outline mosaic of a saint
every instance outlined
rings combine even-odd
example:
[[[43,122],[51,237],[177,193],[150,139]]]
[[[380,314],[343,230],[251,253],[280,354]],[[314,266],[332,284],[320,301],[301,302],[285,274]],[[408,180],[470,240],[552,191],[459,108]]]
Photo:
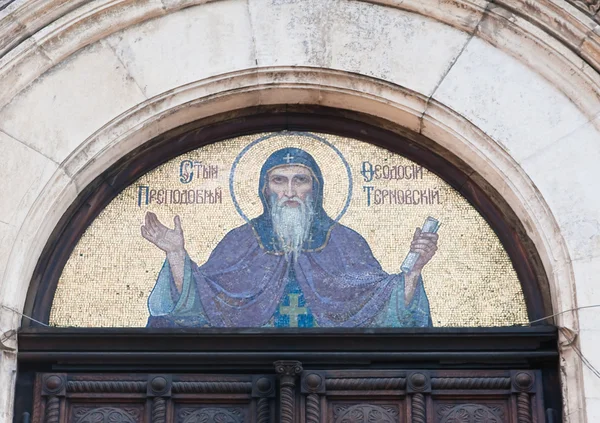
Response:
[[[426,327],[432,325],[428,299],[423,286],[421,271],[436,253],[438,234],[416,230],[409,250],[419,255],[410,272],[387,274],[373,255],[367,242],[361,235],[331,218],[323,208],[323,176],[315,159],[305,151],[295,148],[284,148],[270,155],[261,169],[258,192],[263,208],[263,214],[228,233],[215,248],[206,262],[200,266],[191,260],[186,251],[182,223],[177,215],[174,219],[174,229],[170,229],[159,221],[155,214],[147,212],[141,235],[166,253],[166,259],[148,301],[149,317],[147,327]]]

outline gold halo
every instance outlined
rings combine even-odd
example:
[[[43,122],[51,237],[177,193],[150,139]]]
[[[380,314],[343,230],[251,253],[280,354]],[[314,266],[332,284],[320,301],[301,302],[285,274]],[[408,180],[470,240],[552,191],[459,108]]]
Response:
[[[261,168],[269,156],[276,151],[288,147],[298,148],[304,150],[314,158],[322,172],[324,182],[323,191],[323,205],[325,210],[330,217],[335,219],[342,211],[347,201],[350,182],[346,176],[340,179],[340,175],[347,175],[347,169],[342,159],[332,147],[310,136],[292,132],[282,132],[271,136],[249,148],[239,159],[233,178],[232,189],[242,213],[250,219],[259,216],[264,211],[258,193],[260,173]]]

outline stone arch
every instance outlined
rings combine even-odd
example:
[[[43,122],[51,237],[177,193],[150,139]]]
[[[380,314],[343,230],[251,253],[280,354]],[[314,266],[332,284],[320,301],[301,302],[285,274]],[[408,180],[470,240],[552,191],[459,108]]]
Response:
[[[588,212],[598,211],[593,200],[587,200],[581,210],[572,213],[568,203],[580,201],[587,193],[573,168],[567,166],[563,180],[544,181],[576,140],[597,153],[596,115],[600,110],[598,91],[597,37],[592,21],[562,1],[539,3],[530,14],[517,13],[518,4],[463,1],[438,7],[426,2],[411,1],[400,4],[383,0],[367,4],[366,8],[393,10],[398,18],[413,19],[425,28],[444,30],[457,40],[453,52],[435,71],[427,84],[417,70],[404,68],[397,74],[376,71],[381,62],[369,63],[369,56],[362,57],[355,63],[316,47],[300,53],[297,60],[272,45],[264,45],[263,55],[253,63],[207,64],[206,74],[183,72],[169,85],[156,85],[138,95],[128,92],[129,100],[97,110],[97,105],[108,104],[112,98],[86,99],[88,93],[60,92],[60,78],[90,71],[98,63],[89,57],[112,59],[116,48],[107,39],[112,34],[132,36],[155,25],[158,39],[168,33],[159,30],[178,14],[186,16],[204,7],[202,1],[97,2],[93,3],[41,1],[17,2],[0,12],[6,33],[13,33],[0,61],[1,93],[0,129],[9,143],[21,143],[42,153],[45,170],[36,179],[45,189],[28,194],[17,212],[9,207],[10,226],[3,251],[8,258],[0,291],[4,304],[22,311],[29,280],[42,249],[56,223],[82,189],[112,163],[143,142],[187,122],[248,107],[282,104],[316,104],[366,113],[424,135],[461,158],[502,195],[516,213],[539,252],[548,276],[555,312],[577,307],[576,289],[588,292],[593,268],[598,265],[592,254],[583,254],[597,243],[597,220]],[[76,103],[90,108],[81,118],[96,116],[84,125],[64,124],[60,132],[37,144],[38,133],[27,128],[27,123],[19,119],[36,99],[52,94],[51,86]],[[580,363],[569,348],[563,350],[565,413],[580,422],[584,403]],[[501,97],[497,106],[486,100],[493,91],[488,80],[476,73],[477,66],[502,69],[501,83],[520,82],[513,96]],[[129,88],[144,79],[130,69],[137,63],[146,70],[151,62],[138,55],[123,74]],[[557,325],[579,331],[578,313],[567,313],[557,317]],[[0,322],[3,330],[17,327],[19,318],[4,309]],[[573,156],[594,180],[593,158]],[[571,198],[562,201],[557,191],[572,183]],[[547,164],[536,163],[534,153],[547,151]],[[425,31],[415,36],[420,43],[433,43]],[[244,39],[254,38],[256,28],[245,27]],[[381,25],[378,12],[372,12],[370,26]],[[579,236],[577,223],[591,231],[588,237]],[[511,126],[520,114],[533,120]],[[9,369],[1,374],[3,382],[12,382]],[[52,112],[71,111],[63,102]],[[3,357],[10,369],[14,360],[7,352]],[[562,112],[553,116],[549,101]],[[339,32],[354,42],[357,35]],[[533,101],[511,102],[521,96]],[[513,78],[517,72],[525,72],[527,77]],[[15,169],[9,182],[19,179]],[[410,60],[418,60],[418,51],[410,56]],[[6,407],[3,413],[10,413],[10,398]],[[552,121],[567,122],[563,125],[552,125]],[[481,99],[474,94],[482,88]]]
[[[540,253],[546,269],[553,264],[547,262],[549,253],[554,258],[569,254],[560,239],[555,239],[555,223],[550,216],[542,220],[538,217],[548,209],[544,203],[521,202],[523,198],[533,198],[535,187],[510,156],[492,140],[459,115],[440,104],[435,104],[435,114],[426,113],[421,117],[422,112],[414,107],[414,103],[422,104],[417,94],[372,79],[339,72],[325,71],[323,77],[329,76],[333,81],[327,86],[311,87],[309,78],[320,72],[313,69],[265,69],[283,83],[281,87],[269,86],[270,102],[263,95],[259,106],[300,103],[296,94],[303,93],[309,100],[318,95],[322,106],[347,105],[347,110],[365,113],[377,110],[383,125],[393,117],[402,122],[404,127],[411,127],[410,121],[423,120],[421,133],[431,138],[442,147],[460,152],[460,157],[502,194],[524,225]],[[116,160],[155,136],[189,123],[201,116],[208,118],[215,115],[234,114],[242,108],[256,106],[257,93],[261,88],[253,71],[228,76],[227,83],[235,82],[239,90],[214,96],[209,93],[218,92],[222,79],[200,81],[173,95],[169,95],[171,108],[162,109],[156,104],[165,100],[160,98],[143,105],[111,122],[84,143],[65,163],[65,168],[47,188],[58,195],[43,196],[35,203],[22,230],[40,242],[22,240],[21,244],[37,250],[39,254],[61,216],[76,199],[79,187],[84,188]],[[557,304],[557,299],[565,300],[565,295],[561,291],[562,283],[567,275],[554,272],[548,273],[553,309],[571,309],[571,304]],[[559,317],[560,325],[577,325],[576,320],[566,320],[574,317],[567,314]],[[206,95],[190,100],[199,86]],[[401,99],[394,96],[399,90],[404,92]],[[17,257],[24,254],[18,251],[11,253]],[[23,270],[8,267],[7,272]],[[358,84],[362,87],[360,91],[352,89]],[[185,101],[179,104],[177,96]],[[384,88],[390,90],[386,95]]]
[[[521,282],[530,320],[536,320],[552,314],[551,296],[546,275],[535,248],[518,218],[500,195],[465,162],[429,139],[411,132],[402,127],[347,108],[341,109],[305,104],[283,106],[276,103],[231,110],[178,126],[134,148],[113,163],[92,181],[82,184],[83,188],[54,229],[37,265],[28,292],[25,313],[39,321],[49,323],[50,309],[56,299],[54,295],[66,262],[74,253],[73,249],[83,233],[117,196],[149,171],[175,156],[224,139],[265,131],[305,131],[350,137],[383,147],[427,167],[449,184],[471,203],[494,229],[512,261]],[[101,150],[113,149],[112,145]],[[295,94],[292,89],[289,99]],[[435,153],[429,149],[434,145]],[[177,114],[176,109],[168,112]]]

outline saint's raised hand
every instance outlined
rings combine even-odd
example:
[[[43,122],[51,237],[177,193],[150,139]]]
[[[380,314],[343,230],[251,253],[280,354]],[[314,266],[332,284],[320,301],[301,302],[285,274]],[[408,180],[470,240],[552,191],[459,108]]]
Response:
[[[418,259],[413,267],[413,272],[417,272],[420,273],[424,266],[430,261],[437,251],[438,234],[436,233],[421,232],[421,228],[416,228],[411,245],[410,251],[419,253],[419,257]]]
[[[161,223],[153,212],[147,212],[145,218],[145,224],[141,226],[141,233],[143,237],[167,253],[184,252],[184,237],[180,219],[177,214],[174,218],[174,229],[171,229]]]

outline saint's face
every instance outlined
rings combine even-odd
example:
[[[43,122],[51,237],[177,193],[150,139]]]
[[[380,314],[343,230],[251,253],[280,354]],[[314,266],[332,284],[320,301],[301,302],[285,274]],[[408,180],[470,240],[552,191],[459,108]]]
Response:
[[[308,195],[312,193],[312,177],[309,170],[303,166],[293,165],[277,167],[268,172],[268,194],[276,194],[278,200],[286,199],[284,205],[288,207],[297,207],[301,204],[293,199],[295,198],[305,202]]]

